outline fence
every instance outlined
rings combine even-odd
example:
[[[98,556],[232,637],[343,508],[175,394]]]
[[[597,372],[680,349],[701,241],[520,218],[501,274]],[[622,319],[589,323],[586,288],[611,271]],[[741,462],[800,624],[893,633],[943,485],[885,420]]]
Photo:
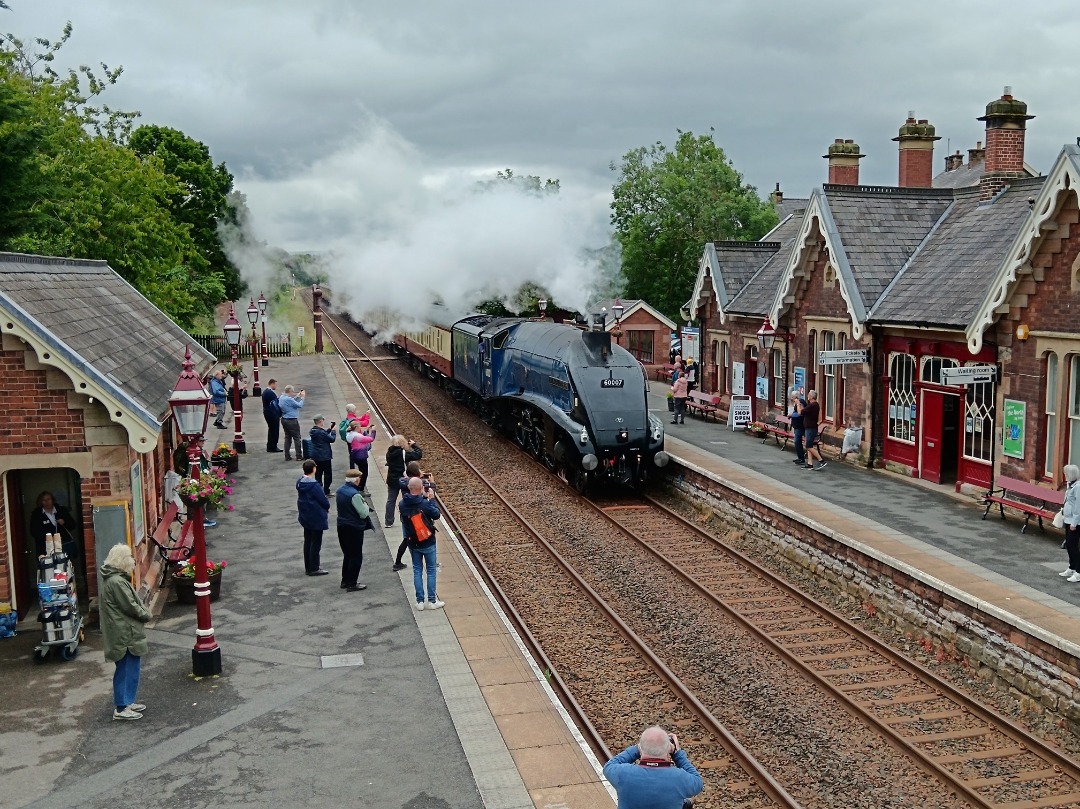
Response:
[[[231,352],[224,335],[192,334],[192,338],[205,349],[213,354],[220,360],[228,360],[231,356]],[[269,335],[267,341],[267,356],[272,357],[288,357],[292,356],[291,335],[285,334],[275,338]],[[253,347],[249,339],[243,339],[238,347],[238,354],[240,359],[251,359],[253,355]]]

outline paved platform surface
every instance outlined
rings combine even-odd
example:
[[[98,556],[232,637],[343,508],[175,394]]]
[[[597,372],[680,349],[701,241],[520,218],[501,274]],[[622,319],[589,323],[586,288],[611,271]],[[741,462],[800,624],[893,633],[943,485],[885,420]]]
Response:
[[[449,604],[446,612],[418,613],[412,608],[411,571],[395,574],[390,569],[397,534],[380,530],[365,537],[364,592],[346,593],[339,588],[340,555],[333,524],[324,537],[323,564],[331,576],[304,576],[301,529],[296,521],[295,486],[302,464],[265,451],[265,424],[256,405],[245,420],[248,453],[241,458],[232,512],[218,512],[219,526],[207,530],[209,557],[230,562],[212,616],[224,663],[223,676],[195,681],[190,676],[195,608],[167,601],[151,626],[139,697],[148,706],[144,719],[132,723],[111,721],[111,665],[103,661],[100,633],[91,630],[75,661],[32,664],[30,652],[40,636],[32,623],[15,639],[0,641],[4,691],[0,722],[0,806],[9,807],[108,809],[136,804],[146,807],[265,807],[321,805],[439,809],[613,806],[594,768],[561,720],[540,683],[448,541],[444,546],[441,594]],[[317,411],[336,421],[347,398],[337,375],[337,357],[279,359],[261,373],[308,389],[304,433]],[[386,498],[376,465],[369,486],[378,514]],[[344,481],[345,452],[335,458],[335,486]],[[212,427],[208,443],[233,437]]]
[[[666,384],[651,382],[650,408],[665,419],[670,452],[783,508],[847,537],[952,588],[1014,623],[1075,654],[1080,654],[1080,583],[1070,584],[1056,574],[1068,566],[1060,532],[1048,526],[1045,534],[1034,525],[1021,535],[1022,518],[1008,512],[1004,522],[992,513],[983,521],[983,509],[971,496],[955,494],[950,487],[932,486],[894,474],[830,460],[819,472],[797,468],[791,444],[783,452],[771,438],[766,443],[711,420],[688,415],[683,425],[672,425],[665,398]]]

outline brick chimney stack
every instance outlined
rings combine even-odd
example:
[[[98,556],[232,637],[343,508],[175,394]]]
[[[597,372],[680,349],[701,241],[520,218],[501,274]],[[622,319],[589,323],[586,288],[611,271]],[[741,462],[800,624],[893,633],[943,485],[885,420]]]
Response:
[[[959,149],[954,154],[945,156],[945,172],[953,171],[962,167],[964,162],[964,159]]]
[[[913,111],[908,113],[907,121],[899,128],[898,136],[892,140],[899,143],[899,187],[931,187],[933,176],[933,157],[934,141],[939,140],[934,126],[925,119],[916,120]]]
[[[986,123],[986,147],[985,170],[980,181],[980,199],[987,200],[991,198],[1014,179],[1024,176],[1024,149],[1026,130],[1026,122],[1035,116],[1027,115],[1027,104],[1012,97],[1011,87],[1006,86],[1001,98],[986,104],[986,114],[977,119]]]
[[[861,154],[859,146],[850,139],[845,140],[837,139],[829,146],[827,154],[822,157],[828,159],[828,184],[855,186],[859,184],[859,160],[866,155]]]
[[[783,193],[780,187],[780,183],[776,181],[775,189],[770,195],[770,200],[774,206],[783,203]]]

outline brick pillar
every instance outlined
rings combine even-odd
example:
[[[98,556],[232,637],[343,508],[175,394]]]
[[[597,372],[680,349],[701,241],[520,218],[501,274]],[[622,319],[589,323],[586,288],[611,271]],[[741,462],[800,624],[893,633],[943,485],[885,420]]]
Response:
[[[991,198],[1013,180],[1024,176],[1024,152],[1027,120],[1035,117],[1027,114],[1027,104],[1012,97],[1010,86],[1006,88],[1001,98],[986,105],[986,114],[977,120],[986,122],[985,172],[980,181],[980,198],[984,200]]]
[[[900,187],[931,187],[933,175],[933,157],[934,141],[939,140],[934,126],[925,119],[916,120],[912,111],[906,121],[900,128],[898,136],[892,140],[899,143],[899,162],[898,183]]]
[[[827,154],[822,157],[828,159],[828,184],[855,186],[859,184],[859,162],[864,155],[860,153],[859,146],[852,140],[837,139],[829,146]]]

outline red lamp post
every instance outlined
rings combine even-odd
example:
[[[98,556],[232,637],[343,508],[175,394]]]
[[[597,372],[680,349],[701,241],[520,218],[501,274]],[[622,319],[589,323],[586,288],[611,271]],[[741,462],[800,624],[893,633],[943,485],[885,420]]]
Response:
[[[548,302],[545,297],[538,300],[538,306],[539,316],[541,320],[546,320],[546,313]]]
[[[256,324],[259,318],[259,311],[255,304],[253,297],[247,310],[247,317],[251,326],[252,330],[253,372],[253,381],[252,394],[255,396],[261,396],[262,390],[260,385],[259,372],[259,340],[256,331]]]
[[[246,454],[246,444],[242,430],[242,405],[239,379],[241,371],[238,359],[238,349],[241,336],[242,328],[235,317],[234,307],[231,303],[229,317],[223,328],[227,342],[231,350],[231,360],[229,373],[233,380],[232,397],[232,405],[234,413],[234,433],[233,448],[239,454]]]
[[[197,627],[195,644],[192,653],[192,673],[196,678],[220,674],[222,670],[221,653],[215,639],[210,610],[210,586],[208,578],[204,527],[205,507],[202,503],[192,503],[189,508],[189,519],[193,527],[195,564],[195,591],[197,614]],[[188,444],[189,476],[197,481],[201,473],[201,451],[198,445],[205,431],[209,416],[210,397],[197,374],[188,347],[179,377],[169,400],[169,405],[179,432]]]
[[[321,299],[323,294],[318,283],[314,283],[312,288],[313,296],[313,322],[315,334],[315,345],[314,349],[316,354],[323,354],[323,335],[322,318]]]
[[[263,293],[261,292],[257,303],[260,314],[262,333],[262,342],[261,363],[263,367],[269,366],[268,357],[268,345],[266,335],[266,319],[268,302]]]

